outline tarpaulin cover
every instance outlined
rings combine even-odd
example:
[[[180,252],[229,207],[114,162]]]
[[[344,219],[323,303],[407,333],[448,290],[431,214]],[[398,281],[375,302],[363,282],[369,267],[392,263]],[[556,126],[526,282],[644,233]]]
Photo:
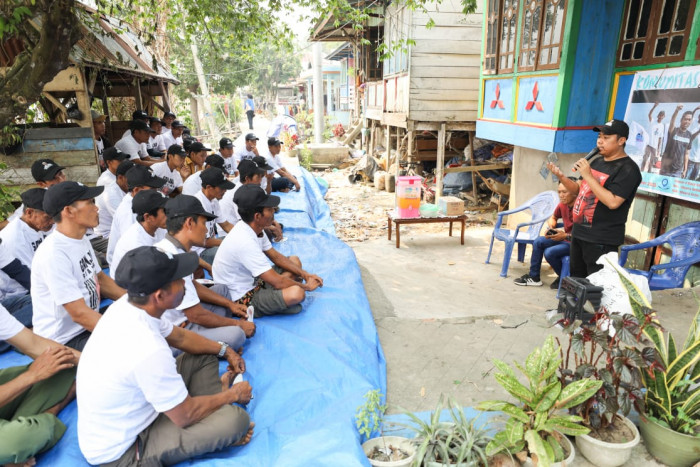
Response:
[[[308,293],[301,313],[293,316],[273,316],[256,320],[257,332],[247,343],[243,354],[247,367],[244,377],[252,385],[254,398],[246,408],[256,425],[252,441],[246,446],[226,449],[183,464],[226,466],[346,466],[369,465],[362,451],[354,421],[354,415],[366,392],[376,388],[386,394],[386,375],[385,362],[355,257],[351,249],[335,237],[328,207],[322,197],[323,188],[306,170],[298,169],[302,191],[282,194],[281,210],[276,216],[285,226],[286,241],[272,245],[282,254],[299,256],[305,269],[324,278],[324,287]],[[40,465],[71,466],[87,465],[78,447],[76,428],[77,408],[74,401],[59,415],[68,427],[66,434],[53,449],[38,458]],[[0,368],[28,363],[29,359],[13,351],[0,355]],[[226,365],[222,362],[220,368],[222,374]]]

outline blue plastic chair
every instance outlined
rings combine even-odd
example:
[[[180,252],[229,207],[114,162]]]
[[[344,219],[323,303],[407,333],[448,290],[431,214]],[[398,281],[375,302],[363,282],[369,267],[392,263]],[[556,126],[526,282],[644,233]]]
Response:
[[[660,236],[649,241],[634,245],[627,245],[620,247],[619,264],[624,267],[630,251],[645,249],[667,244],[671,246],[671,257],[669,262],[651,266],[649,271],[624,268],[630,273],[644,276],[648,279],[650,290],[660,290],[674,288],[682,288],[688,269],[693,265],[700,262],[700,220],[682,225],[672,229]]]
[[[498,213],[497,220],[492,233],[490,245],[486,263],[489,263],[493,245],[495,239],[505,242],[505,250],[503,264],[500,276],[506,277],[514,244],[518,243],[518,261],[523,262],[527,244],[532,244],[539,235],[543,224],[552,214],[559,201],[559,197],[555,191],[546,191],[535,196],[519,207],[514,209]],[[514,230],[501,228],[504,216],[520,212],[530,210],[531,217],[528,222],[519,223]]]

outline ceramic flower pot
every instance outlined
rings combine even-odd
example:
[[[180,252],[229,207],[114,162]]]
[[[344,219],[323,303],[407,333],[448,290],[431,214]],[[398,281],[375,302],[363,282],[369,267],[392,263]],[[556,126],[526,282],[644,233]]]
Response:
[[[552,463],[552,467],[571,467],[574,460],[576,452],[573,443],[563,434],[561,435],[562,445],[566,444],[565,449],[569,451],[567,458],[561,461]],[[533,467],[534,465],[529,457],[523,464],[523,467]]]
[[[588,435],[576,436],[576,446],[580,453],[593,464],[599,467],[616,467],[621,465],[628,461],[631,455],[633,449],[640,441],[640,437],[639,432],[634,424],[628,419],[623,416],[623,422],[634,432],[634,439],[625,443],[612,443],[599,440]]]
[[[656,458],[670,467],[689,467],[695,465],[700,459],[700,438],[676,432],[659,424],[653,420],[648,418],[640,414],[640,431],[646,447],[649,452]]]
[[[410,466],[415,455],[415,447],[410,439],[396,436],[384,436],[370,439],[361,445],[366,456],[371,454],[376,446],[381,449],[389,445],[400,448],[410,454],[406,459],[394,461],[380,461],[367,458],[371,465],[377,467],[405,467]]]

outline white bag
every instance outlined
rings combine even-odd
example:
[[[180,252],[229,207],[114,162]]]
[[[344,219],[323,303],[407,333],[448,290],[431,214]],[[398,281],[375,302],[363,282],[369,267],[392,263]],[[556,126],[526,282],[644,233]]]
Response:
[[[596,286],[600,286],[604,288],[601,304],[611,313],[633,314],[627,292],[619,277],[618,272],[622,274],[636,285],[651,305],[651,294],[647,279],[642,276],[634,274],[630,274],[618,264],[618,252],[611,252],[602,256],[597,260],[597,264],[603,265],[603,269],[588,276],[587,279]]]

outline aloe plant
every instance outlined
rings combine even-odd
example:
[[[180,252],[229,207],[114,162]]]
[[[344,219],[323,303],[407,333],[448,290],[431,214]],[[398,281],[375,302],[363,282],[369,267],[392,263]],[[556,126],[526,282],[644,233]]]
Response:
[[[550,335],[545,341],[541,348],[536,348],[526,357],[525,365],[515,364],[527,379],[527,385],[520,382],[512,368],[501,360],[494,360],[494,364],[499,371],[495,376],[498,383],[512,396],[518,400],[518,405],[504,401],[486,401],[476,405],[479,410],[491,412],[496,411],[505,413],[508,417],[504,430],[497,433],[485,449],[488,456],[504,451],[514,455],[526,449],[538,466],[547,467],[553,462],[563,460],[565,454],[560,443],[562,435],[575,436],[588,433],[589,429],[581,425],[581,416],[561,414],[560,411],[576,406],[587,400],[600,389],[603,381],[592,381],[585,379],[573,382],[563,387],[556,374],[561,362],[560,349]]]
[[[669,333],[665,337],[661,326],[646,327],[643,332],[653,343],[663,364],[663,368],[654,368],[653,373],[644,373],[643,383],[647,390],[645,396],[646,414],[657,420],[660,424],[678,432],[696,436],[700,435],[700,364],[700,308],[692,321],[682,348],[678,346],[673,336]],[[655,319],[655,313],[651,312],[649,303],[633,282],[620,274],[620,278],[628,293],[632,310],[637,320]]]

